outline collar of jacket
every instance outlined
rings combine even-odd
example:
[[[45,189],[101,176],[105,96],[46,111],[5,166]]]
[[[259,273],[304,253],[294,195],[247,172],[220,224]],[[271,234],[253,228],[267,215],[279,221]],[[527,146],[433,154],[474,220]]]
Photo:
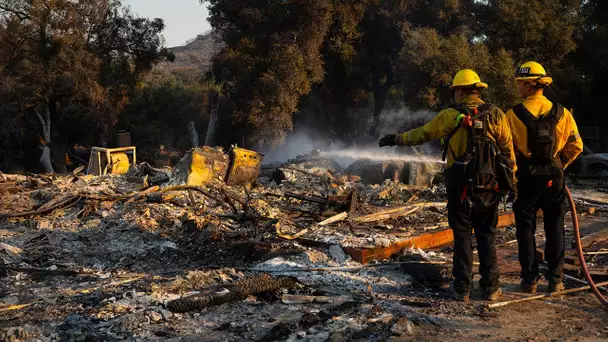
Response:
[[[536,95],[532,95],[526,98],[525,101],[545,100],[549,100],[542,94],[534,94]]]
[[[460,103],[464,104],[468,107],[476,107],[480,105],[486,103],[477,95],[468,95],[468,96],[457,102],[457,103],[461,104]]]

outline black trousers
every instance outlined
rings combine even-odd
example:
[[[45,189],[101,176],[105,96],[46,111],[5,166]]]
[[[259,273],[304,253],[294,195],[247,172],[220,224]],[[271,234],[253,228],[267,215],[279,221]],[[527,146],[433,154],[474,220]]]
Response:
[[[473,230],[476,238],[480,264],[479,271],[481,275],[480,286],[490,292],[498,290],[500,273],[497,261],[495,242],[496,236],[496,226],[498,218],[498,204],[489,210],[474,210],[470,211],[462,204],[458,198],[448,198],[448,219],[454,235],[454,248],[453,265],[454,287],[458,292],[471,291],[472,285],[473,249],[472,244]]]
[[[565,237],[564,220],[566,208],[565,203],[565,185],[554,188],[547,188],[545,184],[540,184],[521,180],[518,184],[518,198],[513,207],[517,227],[518,255],[521,268],[521,278],[529,282],[539,280],[539,263],[536,257],[536,214],[539,209],[543,210],[544,229],[546,237],[545,258],[548,264],[548,271],[544,277],[549,281],[561,281],[563,276],[563,269],[565,253]]]

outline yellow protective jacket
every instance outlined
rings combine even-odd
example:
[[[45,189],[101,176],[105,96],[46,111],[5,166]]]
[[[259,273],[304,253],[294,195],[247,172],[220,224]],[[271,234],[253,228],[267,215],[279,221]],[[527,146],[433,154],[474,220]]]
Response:
[[[460,113],[456,109],[448,108],[440,112],[433,119],[423,126],[397,136],[396,140],[396,144],[410,146],[418,145],[426,142],[447,137],[457,125],[457,118]],[[516,170],[515,157],[510,128],[504,112],[497,107],[493,107],[488,115],[488,132],[491,138],[497,145],[501,153],[509,158],[512,162],[514,173]],[[450,137],[447,158],[447,163],[448,169],[454,162],[454,157],[458,158],[466,152],[468,135],[466,129],[461,127]],[[485,103],[482,100],[475,96],[469,96],[460,102],[471,108],[475,108]],[[454,155],[449,151],[453,151]]]
[[[574,161],[583,149],[583,143],[578,131],[577,126],[571,113],[565,108],[564,112],[560,120],[557,124],[555,132],[556,134],[554,157],[560,157],[563,164],[564,169]],[[526,157],[531,157],[531,153],[528,147],[528,140],[527,129],[523,122],[517,117],[513,110],[508,110],[507,116],[513,137],[516,154]],[[530,113],[536,117],[547,114],[553,107],[553,103],[542,95],[534,95],[524,99],[523,104]]]

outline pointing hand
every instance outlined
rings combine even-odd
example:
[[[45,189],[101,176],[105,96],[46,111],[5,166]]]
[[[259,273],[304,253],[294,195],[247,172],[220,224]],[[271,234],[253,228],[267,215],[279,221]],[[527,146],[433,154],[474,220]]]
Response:
[[[396,137],[398,137],[394,134],[390,134],[385,136],[379,140],[379,145],[380,147],[389,146],[395,146],[396,144]]]

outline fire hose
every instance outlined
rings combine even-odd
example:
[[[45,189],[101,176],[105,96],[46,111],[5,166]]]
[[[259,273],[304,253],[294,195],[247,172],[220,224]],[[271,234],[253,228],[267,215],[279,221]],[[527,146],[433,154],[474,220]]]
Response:
[[[526,302],[532,300],[564,295],[570,293],[585,291],[591,289],[600,302],[604,304],[604,307],[608,309],[608,302],[604,296],[599,291],[598,286],[604,286],[608,285],[608,282],[604,282],[596,285],[589,273],[585,259],[581,241],[579,224],[575,205],[570,191],[567,187],[565,188],[570,208],[574,230],[576,248],[579,260],[580,266],[584,274],[587,281],[586,286],[564,290],[562,291],[550,293],[501,302],[497,302],[488,304],[488,308],[492,309],[514,303]],[[577,281],[583,282],[581,279]]]
[[[601,303],[608,307],[608,301],[602,294],[597,287],[592,278],[587,267],[582,246],[579,225],[577,213],[575,204],[570,191],[566,186],[566,193],[570,207],[572,220],[575,239],[576,248],[579,260],[580,266],[584,274],[590,288],[595,295]]]

